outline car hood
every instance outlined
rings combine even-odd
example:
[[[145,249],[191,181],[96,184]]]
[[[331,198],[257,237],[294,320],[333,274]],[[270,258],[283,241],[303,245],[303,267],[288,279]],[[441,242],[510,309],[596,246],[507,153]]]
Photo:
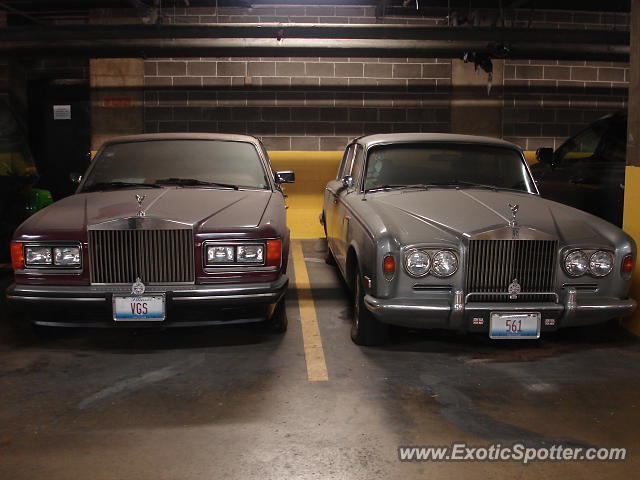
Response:
[[[160,219],[194,226],[201,231],[215,231],[217,226],[226,229],[254,227],[259,224],[271,196],[271,191],[265,191],[170,187],[159,189],[123,189],[76,194],[58,201],[37,213],[25,222],[17,233],[24,232],[30,235],[47,234],[58,231],[75,232],[84,231],[87,226],[97,225],[124,218],[136,217],[139,210],[136,195],[145,196],[142,205],[146,218]]]
[[[560,243],[611,244],[613,240],[611,231],[614,227],[601,219],[567,206],[543,199],[537,195],[514,192],[468,189],[432,189],[379,192],[367,196],[367,206],[376,211],[385,225],[405,244],[421,242],[428,238],[449,243],[457,243],[464,238],[469,238],[479,233],[507,226],[512,219],[511,205],[518,205],[516,220],[521,229],[527,227],[558,238]],[[429,233],[425,236],[425,229],[430,229]]]

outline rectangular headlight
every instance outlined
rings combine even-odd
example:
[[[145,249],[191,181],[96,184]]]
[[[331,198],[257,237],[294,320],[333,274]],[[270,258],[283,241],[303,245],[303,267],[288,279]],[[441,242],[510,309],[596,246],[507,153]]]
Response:
[[[81,262],[80,255],[80,247],[53,247],[53,261],[54,265],[59,266],[79,266]]]
[[[235,255],[235,246],[227,246],[211,245],[207,247],[207,264],[216,264],[233,263]]]
[[[42,247],[26,246],[24,253],[25,261],[25,265],[52,265],[52,249],[49,247]]]
[[[253,244],[249,245],[237,245],[237,259],[238,263],[251,263],[262,264],[264,259],[264,245],[260,244]]]

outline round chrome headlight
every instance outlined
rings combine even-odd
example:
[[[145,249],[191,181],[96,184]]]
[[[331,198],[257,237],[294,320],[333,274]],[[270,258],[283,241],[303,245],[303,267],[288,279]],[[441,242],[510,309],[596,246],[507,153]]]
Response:
[[[433,256],[432,265],[432,270],[435,276],[446,277],[453,275],[456,271],[458,267],[458,260],[456,255],[452,251],[446,250],[440,250]]]
[[[411,276],[416,277],[421,277],[427,275],[429,271],[431,263],[431,259],[427,253],[419,250],[413,250],[408,252],[405,258],[405,267],[407,271]]]
[[[599,277],[606,276],[612,271],[614,262],[614,258],[612,253],[605,251],[597,251],[591,255],[589,263],[589,269],[592,275]]]
[[[576,277],[586,274],[589,267],[589,259],[587,255],[581,250],[576,250],[569,253],[565,258],[564,267],[565,265],[565,271],[571,276]]]

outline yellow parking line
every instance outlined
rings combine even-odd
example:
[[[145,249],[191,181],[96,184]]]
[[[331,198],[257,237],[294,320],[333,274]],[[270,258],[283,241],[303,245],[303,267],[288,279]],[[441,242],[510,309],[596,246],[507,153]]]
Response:
[[[310,283],[305,263],[301,244],[300,240],[292,240],[292,250],[293,264],[295,272],[295,280],[303,338],[304,349],[307,368],[308,381],[328,381],[328,376],[322,344],[321,336],[318,325],[315,306],[311,291]]]

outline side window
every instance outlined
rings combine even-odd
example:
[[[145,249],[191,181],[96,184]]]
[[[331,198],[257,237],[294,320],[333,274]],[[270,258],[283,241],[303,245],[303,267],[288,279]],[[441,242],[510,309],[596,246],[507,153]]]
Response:
[[[624,124],[614,124],[608,129],[607,133],[603,137],[599,150],[600,161],[615,163],[626,163],[626,148],[627,140],[626,123]]]
[[[355,145],[351,143],[347,148],[343,156],[338,172],[336,179],[341,180],[345,176],[349,174],[353,160],[353,156]]]
[[[364,161],[364,151],[361,145],[356,145],[356,149],[352,166],[350,174],[354,179],[356,185],[357,185],[362,172]]]
[[[595,125],[579,133],[568,140],[558,153],[557,161],[565,165],[583,161],[595,154],[604,132],[603,126]]]

